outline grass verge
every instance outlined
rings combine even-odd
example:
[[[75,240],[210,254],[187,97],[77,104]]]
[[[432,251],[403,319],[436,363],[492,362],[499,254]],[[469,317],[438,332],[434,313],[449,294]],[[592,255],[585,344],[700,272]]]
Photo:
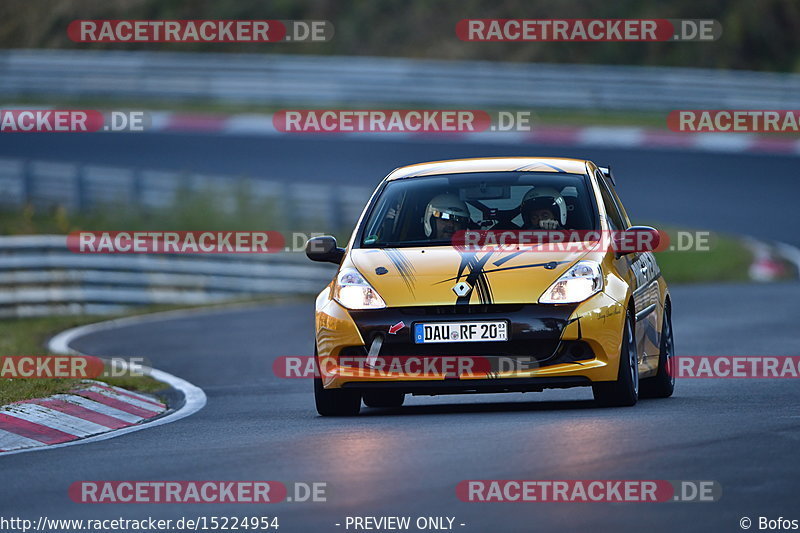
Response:
[[[48,338],[62,330],[98,321],[106,317],[89,316],[67,317],[66,316],[8,319],[0,321],[0,353],[19,355],[47,355],[51,353],[43,348]],[[44,397],[69,391],[80,383],[79,379],[54,378],[50,379],[16,379],[0,378],[0,405],[22,400]],[[164,384],[148,376],[127,375],[126,376],[97,378],[107,384],[147,393],[154,393],[165,388]]]
[[[665,279],[670,283],[734,282],[739,281],[750,281],[749,268],[753,259],[752,252],[736,237],[709,232],[706,250],[701,248],[688,250],[677,249],[680,241],[677,237],[679,230],[675,228],[662,228],[669,236],[672,249],[656,253],[656,259]],[[692,230],[690,234],[697,234]]]

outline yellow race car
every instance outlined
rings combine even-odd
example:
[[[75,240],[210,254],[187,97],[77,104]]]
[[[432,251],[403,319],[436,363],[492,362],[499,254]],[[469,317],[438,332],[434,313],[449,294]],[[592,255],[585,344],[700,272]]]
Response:
[[[591,386],[596,402],[604,406],[632,406],[640,396],[669,397],[674,390],[674,377],[669,370],[674,351],[670,295],[651,250],[617,246],[619,233],[656,231],[642,226],[633,227],[616,193],[611,171],[587,160],[519,157],[452,160],[418,164],[395,169],[380,183],[365,208],[346,248],[340,248],[332,236],[309,239],[305,252],[311,260],[335,263],[340,267],[333,281],[317,296],[315,317],[315,404],[320,415],[341,416],[358,414],[362,401],[369,407],[401,407],[406,394],[423,395],[541,391],[546,388]],[[497,235],[536,236],[531,240],[497,241]],[[551,236],[572,235],[571,241],[559,241]]]

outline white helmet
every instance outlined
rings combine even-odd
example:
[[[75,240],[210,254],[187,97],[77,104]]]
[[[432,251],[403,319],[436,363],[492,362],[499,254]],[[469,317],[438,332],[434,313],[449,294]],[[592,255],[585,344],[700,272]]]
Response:
[[[523,212],[529,209],[547,209],[551,210],[559,223],[564,226],[567,220],[567,206],[563,197],[555,188],[549,187],[536,187],[529,190],[525,195],[521,203],[521,208]]]
[[[456,195],[447,193],[435,196],[429,203],[426,208],[423,220],[425,235],[429,238],[433,233],[434,224],[433,217],[449,220],[455,220],[467,224],[470,220],[470,216],[467,204]]]

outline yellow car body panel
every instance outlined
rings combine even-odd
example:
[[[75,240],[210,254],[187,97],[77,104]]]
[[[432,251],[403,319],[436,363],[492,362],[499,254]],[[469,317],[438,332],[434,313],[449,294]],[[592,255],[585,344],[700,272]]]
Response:
[[[583,342],[591,349],[591,358],[526,369],[460,376],[460,382],[491,380],[499,385],[515,378],[585,378],[587,384],[617,380],[624,325],[627,313],[636,318],[635,329],[640,378],[654,376],[658,369],[660,334],[663,328],[665,303],[669,297],[668,288],[650,252],[617,256],[613,251],[527,252],[489,251],[476,252],[472,257],[482,271],[469,297],[469,305],[488,309],[523,308],[534,315],[551,308],[557,314],[566,308],[551,304],[538,304],[539,297],[565,272],[579,260],[591,260],[600,264],[603,275],[603,289],[584,301],[569,307],[569,314],[561,318],[558,343]],[[356,230],[347,247],[340,268],[355,268],[385,301],[387,310],[372,314],[348,310],[332,297],[335,280],[318,296],[316,304],[316,349],[324,387],[328,390],[347,386],[396,382],[400,384],[443,383],[446,379],[443,374],[375,371],[366,368],[338,364],[343,351],[361,350],[365,354],[370,348],[366,333],[373,334],[376,329],[369,329],[355,319],[392,312],[409,313],[407,329],[421,318],[412,314],[415,310],[433,306],[453,306],[456,300],[453,290],[464,258],[463,252],[452,246],[389,248],[364,248],[355,246]],[[394,180],[455,173],[512,171],[529,172],[565,172],[587,176],[599,210],[599,229],[606,231],[611,227],[599,190],[598,175],[601,171],[591,161],[553,158],[483,158],[426,163],[399,168],[388,175],[381,185]],[[362,214],[357,227],[364,223],[369,205]],[[622,209],[622,215],[629,227],[628,215]]]
[[[450,305],[454,303],[453,285],[463,256],[455,247],[433,247],[429,248],[359,249],[350,251],[350,259],[354,265],[383,298],[387,306]],[[485,261],[483,271],[487,283],[479,283],[478,288],[470,294],[470,303],[531,303],[558,277],[587,252],[560,253],[499,251],[476,254],[477,262]],[[388,270],[388,274],[376,275],[375,269],[382,266]],[[532,275],[532,270],[543,270],[547,275]],[[501,266],[492,266],[498,262]]]

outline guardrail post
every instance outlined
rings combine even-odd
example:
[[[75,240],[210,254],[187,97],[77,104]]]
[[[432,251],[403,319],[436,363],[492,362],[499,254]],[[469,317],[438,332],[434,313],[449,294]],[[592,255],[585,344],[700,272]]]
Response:
[[[132,173],[132,188],[131,192],[132,196],[132,202],[137,208],[141,208],[144,204],[143,200],[144,190],[143,178],[141,169],[134,169]]]
[[[343,208],[342,203],[344,199],[344,196],[336,186],[331,187],[330,210],[330,225],[329,232],[338,232],[344,229],[343,218]]]
[[[291,181],[283,182],[282,201],[282,211],[284,215],[284,219],[287,231],[296,231],[299,220],[296,210],[296,204],[293,191],[293,185]]]

